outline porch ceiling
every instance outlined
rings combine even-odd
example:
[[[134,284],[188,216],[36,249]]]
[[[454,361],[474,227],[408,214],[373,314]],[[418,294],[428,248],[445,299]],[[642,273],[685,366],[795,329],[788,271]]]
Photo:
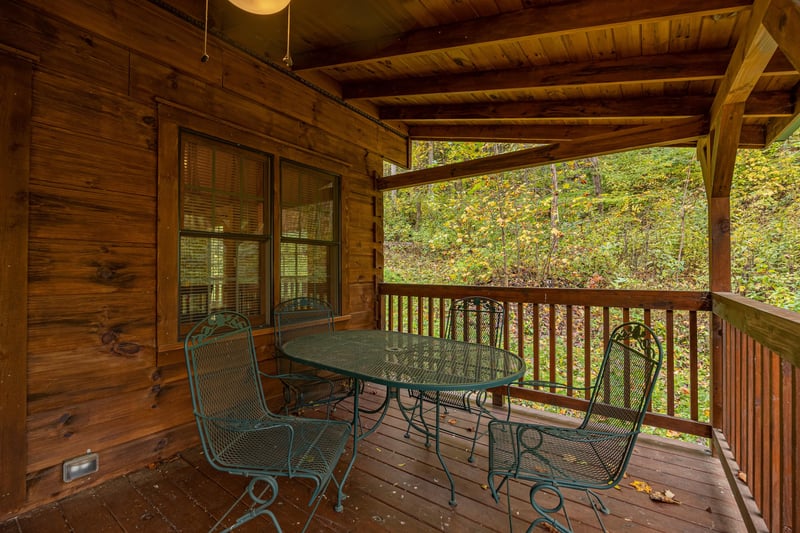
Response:
[[[663,0],[459,0],[337,0],[291,0],[291,73],[413,139],[507,141],[543,144],[581,142],[582,148],[568,150],[571,158],[646,145],[690,145],[725,123],[725,106],[743,105],[740,126],[734,147],[762,147],[787,136],[798,126],[800,73],[800,7],[792,0]],[[266,16],[248,14],[224,0],[209,0],[209,30],[282,69],[286,52],[287,12]],[[179,12],[202,22],[205,5],[203,0],[165,0]],[[628,135],[631,128],[643,128],[646,136]],[[608,139],[621,139],[609,148]]]

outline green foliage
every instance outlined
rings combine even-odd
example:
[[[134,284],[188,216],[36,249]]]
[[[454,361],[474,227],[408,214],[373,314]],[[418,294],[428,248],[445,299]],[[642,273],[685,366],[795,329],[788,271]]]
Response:
[[[386,280],[400,282],[489,285],[691,290],[704,290],[708,285],[707,204],[701,170],[692,149],[652,148],[596,158],[392,191],[385,194]],[[749,297],[786,308],[800,310],[800,163],[800,134],[764,150],[741,150],[736,165],[731,196],[733,289]],[[426,142],[413,144],[414,168],[419,168],[472,159],[527,147],[516,144]]]

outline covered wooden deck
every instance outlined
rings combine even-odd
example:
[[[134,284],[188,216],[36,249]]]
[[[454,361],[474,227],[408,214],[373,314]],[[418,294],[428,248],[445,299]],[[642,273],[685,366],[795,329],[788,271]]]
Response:
[[[468,462],[468,441],[444,435],[441,449],[456,480],[458,506],[449,507],[447,481],[432,447],[428,450],[419,434],[404,439],[405,423],[394,405],[379,430],[360,444],[357,461],[345,488],[348,495],[343,513],[333,511],[333,488],[329,486],[328,499],[323,501],[308,531],[442,531],[463,532],[508,531],[505,497],[495,504],[486,485],[488,451],[485,438],[479,444],[474,465]],[[123,476],[0,524],[0,533],[60,531],[206,531],[243,490],[247,480],[211,470],[198,447],[186,450],[164,462]],[[624,483],[603,495],[612,515],[603,518],[609,531],[731,532],[746,531],[719,461],[701,446],[644,435],[637,445]],[[285,532],[300,531],[305,520],[308,491],[301,481],[281,481],[279,499],[273,506]],[[524,531],[534,514],[528,503],[528,487],[515,482],[511,487],[515,531]],[[570,511],[576,531],[600,531],[593,514],[580,494],[569,491]],[[680,505],[654,502],[630,485],[634,481],[646,482],[656,491],[672,490]],[[446,424],[468,430],[475,420],[459,412],[447,415]],[[376,406],[382,397],[382,389],[368,385],[361,405]],[[513,417],[521,419],[553,417],[528,408],[515,406]],[[273,531],[269,518],[248,523],[241,531]],[[347,404],[337,409],[337,417],[349,418]]]

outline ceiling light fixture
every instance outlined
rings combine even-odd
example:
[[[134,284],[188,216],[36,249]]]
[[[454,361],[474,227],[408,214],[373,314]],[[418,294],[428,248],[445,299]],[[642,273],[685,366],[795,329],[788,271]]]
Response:
[[[245,11],[256,14],[263,15],[268,15],[276,13],[284,9],[290,2],[290,0],[229,0],[232,4]]]

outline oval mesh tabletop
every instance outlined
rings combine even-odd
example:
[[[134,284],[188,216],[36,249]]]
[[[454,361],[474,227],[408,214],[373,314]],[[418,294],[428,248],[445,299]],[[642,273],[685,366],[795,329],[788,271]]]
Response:
[[[520,377],[525,371],[524,362],[516,355],[505,350],[489,346],[405,333],[374,330],[347,330],[333,333],[301,337],[288,342],[281,348],[285,355],[297,361],[390,387],[409,388],[421,390],[457,390],[475,388],[488,388],[504,384]]]

